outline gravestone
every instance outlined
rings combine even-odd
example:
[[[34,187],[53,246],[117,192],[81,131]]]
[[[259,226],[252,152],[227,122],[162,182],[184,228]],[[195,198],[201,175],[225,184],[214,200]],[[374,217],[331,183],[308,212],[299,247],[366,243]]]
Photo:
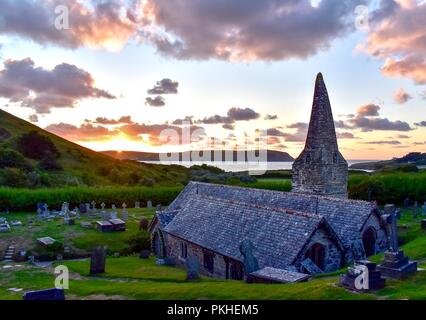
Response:
[[[156,208],[157,213],[158,212],[161,212],[162,210],[162,205],[160,204],[158,204]]]
[[[86,213],[89,213],[91,210],[90,204],[89,203],[85,203],[86,211]]]
[[[240,247],[240,251],[244,258],[243,265],[244,263],[244,273],[249,274],[256,271],[260,269],[259,266],[258,261],[255,257],[253,253],[254,249],[254,247],[251,241],[247,239],[241,242]]]
[[[147,209],[152,209],[153,205],[152,206],[152,202],[153,201],[149,200],[147,202]]]
[[[148,259],[150,257],[151,253],[149,250],[142,250],[139,257],[142,259]]]
[[[83,204],[83,203],[79,205],[79,210],[82,215],[86,214],[88,211],[87,212],[87,208],[86,204]]]
[[[308,273],[312,275],[324,272],[309,258],[307,258],[301,262],[301,264]]]
[[[147,218],[143,217],[140,219],[139,226],[139,230],[142,231],[140,230],[145,230],[145,232],[148,228],[149,222]]]
[[[91,256],[90,271],[91,274],[95,274],[104,273],[105,271],[107,249],[108,248],[99,246],[94,249],[94,250]]]
[[[96,202],[94,201],[91,202],[92,207],[92,211],[95,212],[97,211],[96,206]]]
[[[56,289],[51,289],[35,291],[28,292],[24,294],[23,299],[24,300],[46,300],[44,301],[53,300],[58,300],[60,301],[65,300],[65,296],[64,289],[58,289],[54,288]]]
[[[137,201],[135,203],[135,209],[140,209],[140,203],[141,202]]]
[[[419,201],[415,201],[413,209],[413,217],[416,218],[417,218],[418,214],[419,214],[420,208],[418,202]]]
[[[395,211],[396,210],[394,205],[386,205],[384,215],[382,215],[383,222],[386,224],[387,232],[389,239],[390,248],[384,254],[384,259],[382,263],[376,267],[380,271],[385,278],[403,279],[412,274],[417,272],[417,262],[413,261],[409,261],[408,257],[405,256],[402,250],[400,250],[398,245],[397,222]]]
[[[349,267],[347,273],[340,276],[340,281],[339,285],[348,289],[359,292],[363,292],[374,291],[382,289],[385,287],[385,279],[381,277],[381,272],[376,270],[376,263],[371,262],[367,260],[364,260],[355,262],[353,267]],[[361,276],[362,282],[358,280]],[[365,284],[364,281],[368,281]]]
[[[404,208],[408,208],[410,205],[410,200],[408,197],[404,199],[403,206]]]
[[[122,206],[122,220],[126,221],[128,218],[127,204],[125,203],[123,203]]]
[[[186,259],[185,263],[187,275],[186,280],[190,281],[199,279],[199,276],[200,264],[197,258],[191,256]]]

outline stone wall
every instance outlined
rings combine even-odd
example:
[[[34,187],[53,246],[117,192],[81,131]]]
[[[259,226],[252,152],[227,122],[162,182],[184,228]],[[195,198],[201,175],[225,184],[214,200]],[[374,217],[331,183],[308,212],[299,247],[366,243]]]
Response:
[[[335,150],[324,150],[303,151],[293,164],[292,191],[298,193],[321,195],[326,195],[343,198],[347,198],[348,168],[347,163],[341,154]]]
[[[173,257],[176,261],[177,265],[185,266],[185,259],[181,255],[181,244],[186,242],[187,246],[187,255],[192,257],[196,257],[200,264],[200,274],[211,277],[220,278],[226,279],[226,268],[225,257],[217,253],[213,253],[214,255],[214,269],[212,273],[204,268],[204,251],[205,249],[197,245],[183,240],[168,234],[167,237],[167,257]]]
[[[331,272],[337,270],[341,268],[343,263],[344,253],[337,245],[334,240],[331,239],[326,231],[320,228],[314,233],[308,243],[299,255],[294,264],[294,265],[299,272],[303,272],[303,268],[301,262],[305,259],[305,255],[309,248],[316,243],[322,244],[325,248],[325,256],[324,263],[325,267],[323,271],[326,272]]]

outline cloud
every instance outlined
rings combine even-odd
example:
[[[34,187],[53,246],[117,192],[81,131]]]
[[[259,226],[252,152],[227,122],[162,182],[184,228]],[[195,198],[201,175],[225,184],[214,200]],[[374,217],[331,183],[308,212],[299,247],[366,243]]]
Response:
[[[412,138],[410,136],[401,134],[399,134],[395,137],[399,139],[407,139]]]
[[[7,98],[10,102],[19,103],[23,106],[32,108],[38,113],[50,113],[52,108],[74,108],[79,100],[86,98],[98,98],[115,99],[116,97],[104,90],[95,87],[93,78],[89,72],[78,68],[74,65],[64,63],[56,66],[52,70],[48,70],[41,67],[35,67],[34,62],[29,58],[21,60],[5,60],[4,67],[0,72],[0,97]]]
[[[258,119],[260,116],[260,114],[250,108],[241,108],[233,107],[228,110],[227,116],[215,115],[201,119],[196,121],[196,123],[209,124],[232,124],[238,121],[248,121]]]
[[[235,121],[246,121],[258,119],[260,116],[260,114],[249,108],[238,108],[234,107],[230,109],[229,109],[227,114],[229,118]]]
[[[399,104],[403,104],[407,102],[413,98],[410,94],[408,94],[403,88],[399,88],[394,94],[393,98],[395,102]]]
[[[131,116],[123,116],[118,119],[110,119],[103,117],[97,117],[93,122],[93,123],[105,125],[109,125],[126,124],[130,124],[134,122],[131,120]]]
[[[77,127],[77,126],[61,122],[57,124],[51,124],[44,129],[55,134],[69,140],[76,141],[82,141],[101,140],[109,138],[115,134],[114,132],[102,126],[94,126],[89,123],[85,123]]]
[[[160,107],[165,106],[165,99],[163,97],[159,96],[158,96],[154,98],[148,97],[146,99],[145,104],[152,107]]]
[[[175,142],[178,144],[184,142],[183,139],[187,133],[191,135],[187,139],[192,141],[189,142],[196,142],[201,140],[206,135],[205,131],[203,127],[193,125],[188,127],[184,127],[176,126],[165,124],[141,124],[135,123],[133,124],[125,125],[119,128],[119,132],[123,133],[132,138],[136,139],[140,139],[140,136],[147,135],[149,139],[149,143],[153,146],[159,146],[169,144]],[[168,132],[173,131],[179,139],[179,141],[172,141]]]
[[[39,119],[37,114],[33,114],[29,116],[29,120],[34,123],[36,123],[40,120]]]
[[[285,127],[292,129],[296,129],[296,132],[292,133],[285,132],[276,128],[271,128],[267,129],[267,133],[268,137],[279,137],[284,138],[286,142],[304,142],[306,139],[307,132],[308,126],[306,123],[299,122],[297,123],[291,124]]]
[[[276,115],[267,114],[264,118],[264,120],[277,120],[278,118],[278,116]]]
[[[231,124],[224,124],[223,123],[222,128],[229,130],[233,130],[235,129],[235,125]]]
[[[196,123],[209,124],[231,124],[235,122],[235,120],[227,116],[213,115],[215,116],[205,117],[204,119],[198,120],[197,119]]]
[[[337,132],[336,134],[338,139],[356,139],[355,135],[349,132]]]
[[[360,129],[363,131],[381,130],[386,131],[409,131],[413,130],[408,123],[399,120],[395,121],[391,121],[386,118],[370,118],[359,116],[354,118],[347,121],[348,125],[351,129]]]
[[[355,130],[359,129],[365,132],[376,130],[391,131],[410,131],[414,129],[406,122],[398,120],[392,121],[386,118],[379,118],[380,114],[379,115],[380,106],[373,104],[367,104],[358,108],[356,115],[353,115],[345,121],[341,120],[335,122],[335,126],[340,129]]]
[[[179,84],[177,81],[173,81],[170,79],[164,79],[162,80],[157,82],[155,86],[151,89],[146,92],[151,95],[156,95],[173,94],[177,94],[178,92],[178,88]]]
[[[411,79],[418,84],[426,84],[426,29],[424,23],[426,20],[426,2],[421,2],[413,0],[382,0],[379,8],[373,14],[369,22],[369,32],[366,43],[360,48],[373,56],[385,59],[385,62],[381,70],[384,75],[391,77],[402,77]]]
[[[414,124],[416,125],[414,126],[422,127],[426,127],[426,121],[422,121]]]
[[[260,1],[252,0],[179,1],[160,0],[147,0],[143,10],[148,21],[146,27],[141,32],[161,53],[181,59],[197,59],[204,60],[211,59],[249,61],[258,60],[269,61],[294,58],[306,58],[330,47],[333,40],[346,34],[353,29],[353,10],[356,5],[362,2],[357,0],[322,0],[316,7],[312,6],[310,0],[291,0],[287,1],[267,0]]]
[[[388,141],[374,141],[364,142],[364,144],[377,145],[400,145],[401,143],[401,142],[394,140],[390,140]]]
[[[81,47],[95,47],[115,50],[119,49],[135,35],[138,27],[132,16],[131,11],[137,10],[136,6],[123,6],[123,2],[109,0],[103,1],[90,0],[85,2],[72,0],[41,0],[37,1],[31,0],[1,0],[0,5],[0,34],[16,36],[36,42],[43,45],[49,44],[67,48],[75,49]],[[58,30],[55,26],[55,20],[57,16],[54,9],[59,5],[64,5],[68,8],[70,28],[66,30]]]
[[[379,116],[379,114],[380,106],[373,104],[366,104],[368,105],[364,105],[358,108],[357,113],[358,115],[365,116],[374,116],[372,117]]]
[[[172,122],[173,125],[179,125],[188,124],[188,123],[192,125],[193,123],[193,116],[185,116],[185,118],[181,119],[177,119]]]

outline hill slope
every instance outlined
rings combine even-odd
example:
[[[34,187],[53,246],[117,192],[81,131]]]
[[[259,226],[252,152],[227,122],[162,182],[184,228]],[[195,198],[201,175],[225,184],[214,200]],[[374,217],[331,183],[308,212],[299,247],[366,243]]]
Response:
[[[186,168],[179,166],[167,166],[148,164],[142,164],[135,161],[125,160],[119,160],[83,147],[52,134],[30,123],[1,110],[0,111],[0,185],[15,187],[26,187],[80,185],[96,186],[101,185],[144,185],[151,186],[155,184],[168,185],[175,185],[179,183],[185,183],[189,178],[189,172]]]
[[[387,169],[391,170],[408,168],[418,166],[426,166],[426,153],[412,152],[400,158],[395,158],[391,160],[378,161],[361,163],[356,163],[349,168],[353,169],[370,170],[383,170]]]

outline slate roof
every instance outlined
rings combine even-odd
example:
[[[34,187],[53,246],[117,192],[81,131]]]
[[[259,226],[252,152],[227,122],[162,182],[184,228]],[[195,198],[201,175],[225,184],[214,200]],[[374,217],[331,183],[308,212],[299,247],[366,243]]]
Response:
[[[255,206],[259,205],[275,209],[282,210],[286,209],[301,212],[309,213],[323,217],[334,230],[346,248],[349,248],[352,241],[360,238],[360,232],[369,216],[377,211],[377,205],[373,202],[369,202],[357,200],[352,200],[322,196],[309,195],[275,191],[239,187],[195,182],[190,182],[182,192],[172,203],[167,210],[172,211],[174,216],[184,207],[193,202],[194,197],[199,196],[207,196],[216,199],[217,202],[224,201],[231,201]],[[216,209],[214,213],[218,214],[220,210]]]
[[[185,203],[178,201],[174,203],[173,208],[179,203],[180,207],[179,212],[164,230],[165,232],[213,251],[240,261],[244,259],[239,250],[240,243],[245,239],[251,240],[255,248],[254,253],[258,260],[260,266],[269,266],[277,268],[284,268],[292,264],[313,233],[319,226],[328,223],[319,215],[259,206],[249,203],[220,199],[203,194],[192,193]],[[245,189],[249,194],[251,189]]]

